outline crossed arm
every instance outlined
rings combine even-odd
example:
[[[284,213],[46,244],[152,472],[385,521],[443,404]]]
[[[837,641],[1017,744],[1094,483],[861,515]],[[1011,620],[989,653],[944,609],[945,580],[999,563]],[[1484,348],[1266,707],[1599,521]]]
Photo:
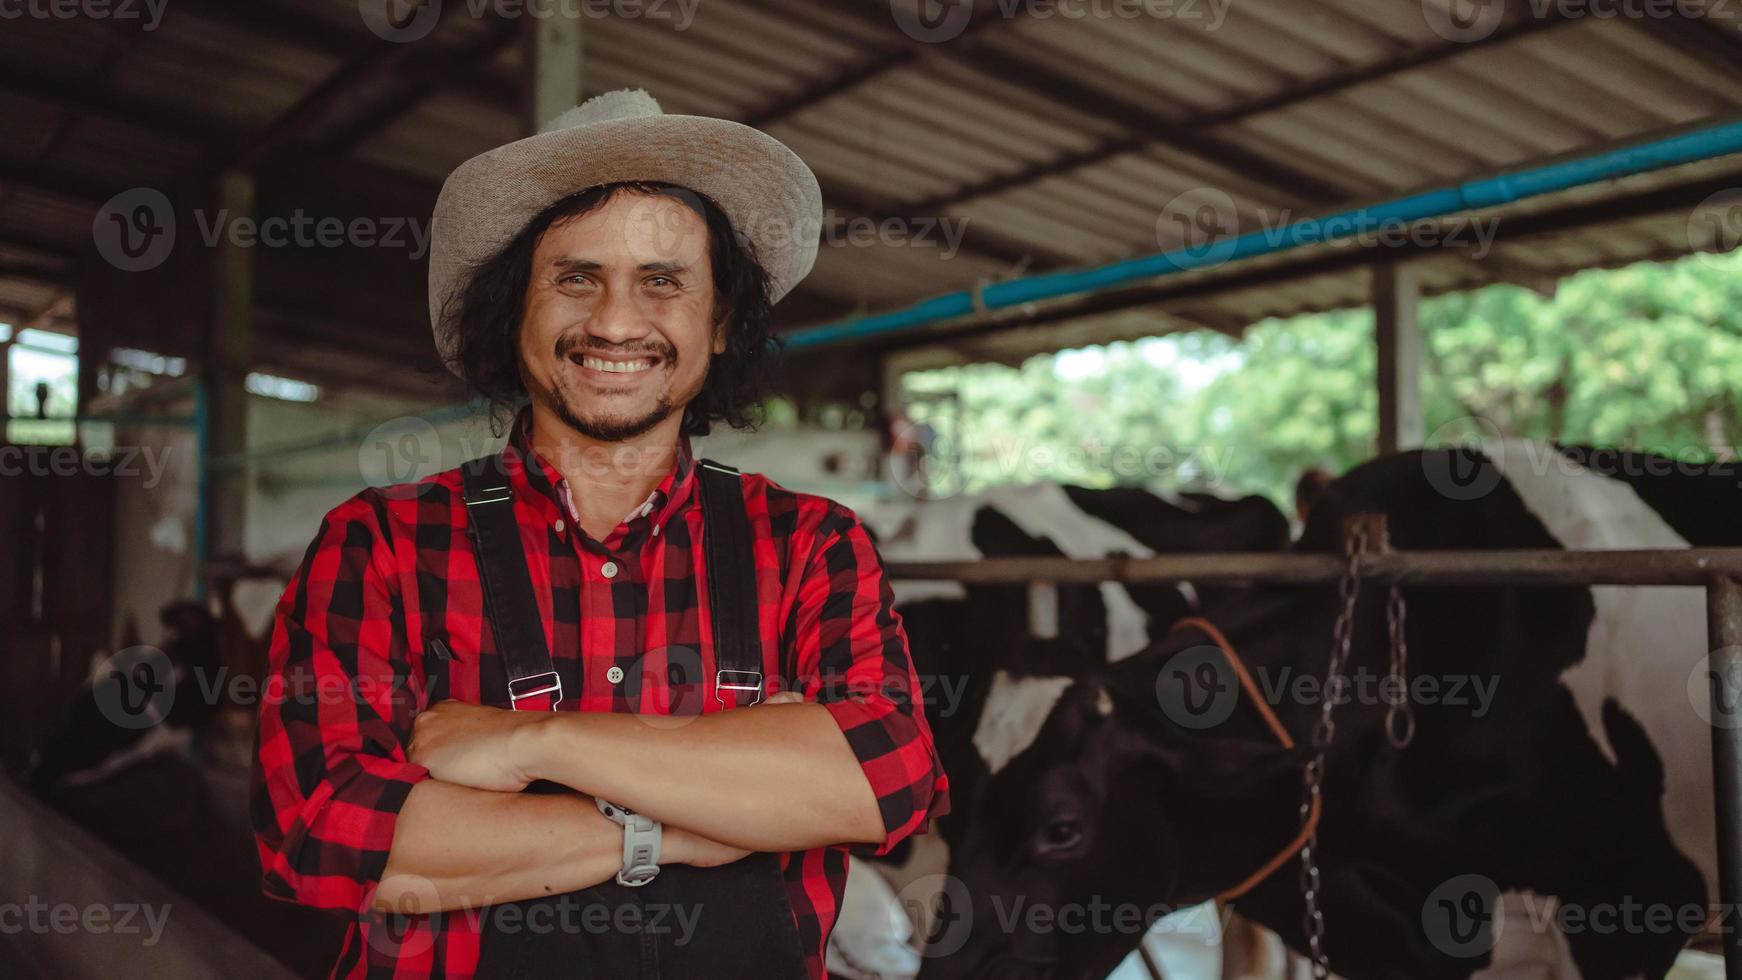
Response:
[[[515,900],[586,887],[611,878],[620,867],[622,830],[595,810],[593,794],[618,802],[663,822],[662,863],[723,864],[752,851],[790,851],[840,843],[876,843],[887,833],[874,794],[840,728],[820,704],[778,703],[710,715],[654,719],[627,714],[518,712],[451,701],[439,703],[417,717],[409,756],[434,776],[414,786],[402,807],[374,907],[428,911]],[[522,794],[517,791],[536,778],[558,782],[583,794]]]
[[[947,786],[917,698],[918,683],[869,537],[849,516],[824,533],[805,566],[783,634],[795,645],[802,689],[784,697],[804,700],[681,718],[573,712],[517,712],[445,700],[420,712],[391,681],[410,669],[393,594],[371,508],[343,506],[330,515],[280,605],[270,654],[274,681],[294,695],[336,680],[359,698],[271,698],[263,704],[253,792],[256,836],[268,895],[317,907],[426,913],[513,901],[583,888],[612,878],[621,863],[621,829],[596,812],[593,793],[664,822],[663,863],[724,864],[752,850],[786,851],[840,843],[859,853],[882,853],[947,809]],[[570,794],[517,793],[534,778],[576,789]]]

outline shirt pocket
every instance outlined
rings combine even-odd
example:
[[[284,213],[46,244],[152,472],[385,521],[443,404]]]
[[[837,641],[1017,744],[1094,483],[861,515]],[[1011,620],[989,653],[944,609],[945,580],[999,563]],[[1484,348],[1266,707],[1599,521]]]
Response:
[[[452,697],[452,677],[455,654],[447,637],[443,635],[434,635],[426,638],[422,655],[424,682],[421,703],[424,708]]]

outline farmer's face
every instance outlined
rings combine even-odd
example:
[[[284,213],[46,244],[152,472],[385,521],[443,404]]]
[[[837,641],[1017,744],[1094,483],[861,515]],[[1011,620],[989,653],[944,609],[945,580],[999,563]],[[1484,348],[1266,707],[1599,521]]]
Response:
[[[717,325],[708,231],[703,219],[683,203],[666,196],[620,191],[596,209],[553,225],[536,245],[518,345],[522,372],[532,402],[578,432],[601,441],[620,442],[643,434],[676,415],[701,391],[712,355],[724,350],[724,328]]]

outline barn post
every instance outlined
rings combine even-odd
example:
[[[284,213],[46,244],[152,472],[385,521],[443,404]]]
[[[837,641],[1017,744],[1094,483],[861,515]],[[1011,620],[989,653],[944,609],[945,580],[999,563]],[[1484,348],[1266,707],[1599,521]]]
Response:
[[[1372,266],[1372,296],[1376,319],[1377,372],[1379,423],[1378,452],[1383,454],[1420,446],[1424,437],[1421,384],[1422,339],[1419,324],[1419,281],[1414,265],[1393,260],[1382,260]]]
[[[525,91],[527,133],[537,133],[540,127],[582,101],[583,29],[579,11],[569,5],[555,5],[538,16],[527,16],[526,54],[527,80]]]
[[[1742,692],[1742,580],[1722,574],[1711,581],[1707,587],[1711,724],[1719,865],[1719,915],[1723,916],[1721,933],[1727,980],[1742,980],[1742,928],[1735,917],[1742,906],[1742,713],[1736,699]]]
[[[213,457],[233,459],[245,452],[248,404],[246,381],[252,361],[252,349],[255,265],[254,249],[230,234],[218,239],[210,265],[210,315],[200,379],[204,388],[207,442],[198,465],[203,468],[202,514],[195,519],[203,526],[204,554],[198,556],[202,570],[215,558],[240,561],[244,551],[249,471],[245,465],[213,467]],[[219,174],[215,190],[220,211],[234,223],[256,217],[256,180],[251,172],[232,170]]]

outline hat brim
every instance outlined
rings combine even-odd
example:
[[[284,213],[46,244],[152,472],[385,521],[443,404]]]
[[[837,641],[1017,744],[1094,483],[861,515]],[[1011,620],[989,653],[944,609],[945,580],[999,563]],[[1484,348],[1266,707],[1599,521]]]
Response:
[[[770,280],[771,301],[779,302],[811,271],[817,255],[822,211],[821,191],[814,175],[793,150],[759,130],[728,120],[699,116],[660,115],[617,119],[543,133],[510,143],[465,161],[445,181],[434,210],[429,273],[430,316],[438,350],[450,366],[455,340],[451,301],[466,286],[474,272],[516,238],[533,218],[561,199],[590,187],[629,181],[663,182],[694,190],[718,203],[737,233],[749,240]]]

